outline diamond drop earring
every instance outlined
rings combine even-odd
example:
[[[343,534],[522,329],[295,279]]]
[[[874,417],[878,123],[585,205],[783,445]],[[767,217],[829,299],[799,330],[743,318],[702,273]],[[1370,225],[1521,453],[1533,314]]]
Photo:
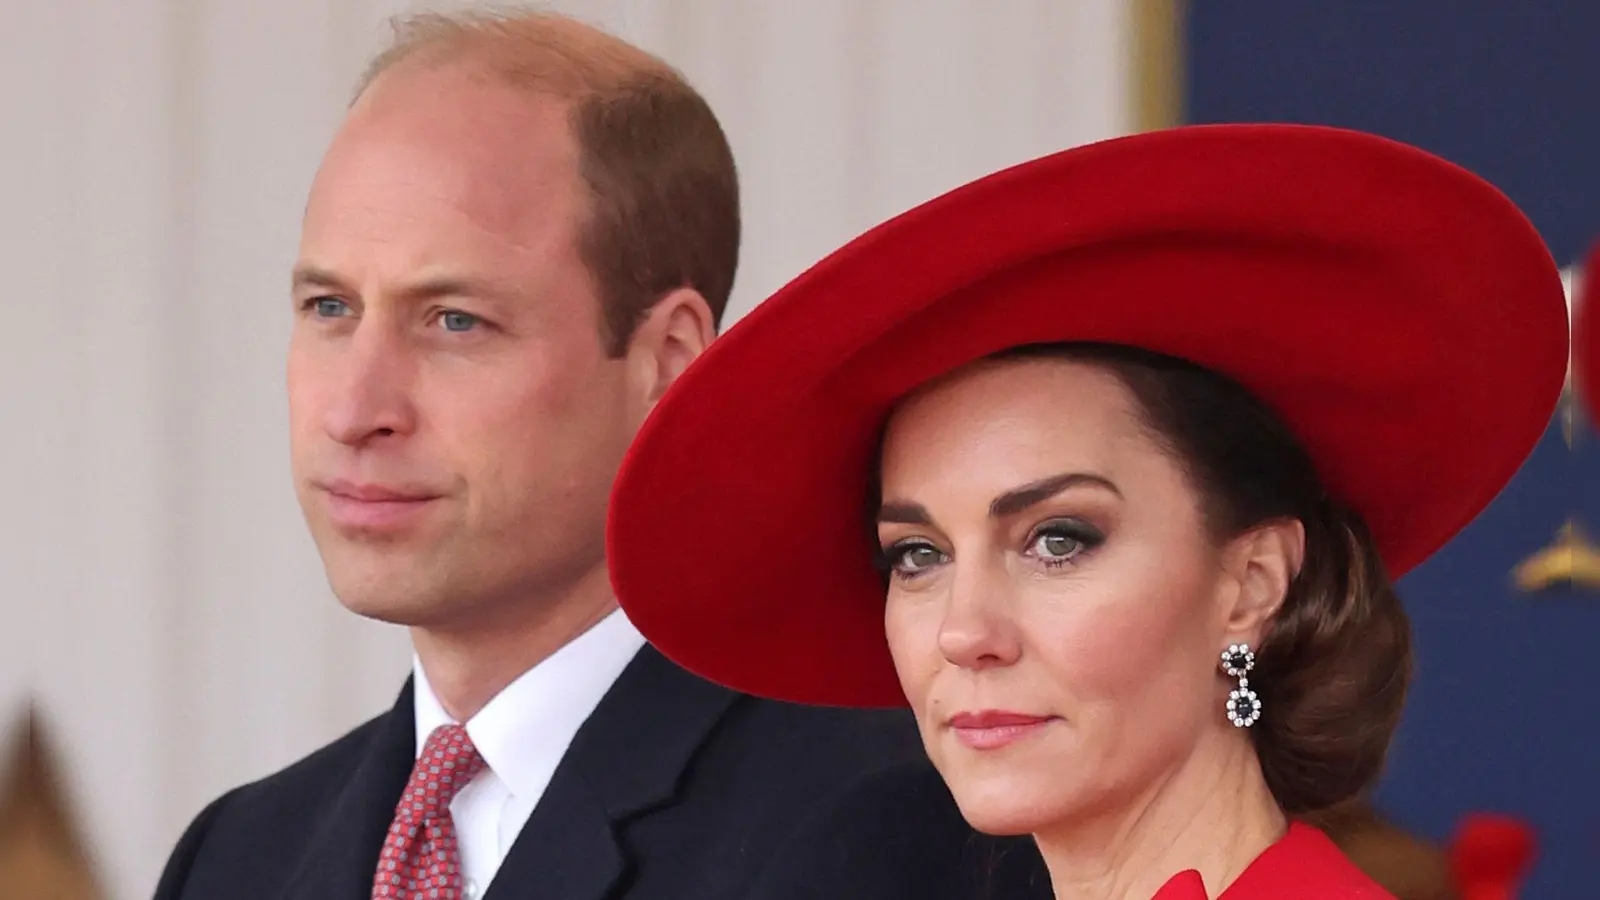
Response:
[[[1255,692],[1249,689],[1247,674],[1254,668],[1254,655],[1248,643],[1232,644],[1221,654],[1221,667],[1227,675],[1238,679],[1238,687],[1230,693],[1226,705],[1227,717],[1235,727],[1249,727],[1261,718],[1262,705]]]

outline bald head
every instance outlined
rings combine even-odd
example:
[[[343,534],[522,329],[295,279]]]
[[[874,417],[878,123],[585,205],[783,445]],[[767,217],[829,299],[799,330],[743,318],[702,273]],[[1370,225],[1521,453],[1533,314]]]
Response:
[[[357,87],[357,99],[383,74],[393,68],[424,68],[461,63],[521,86],[549,91],[572,102],[591,94],[618,90],[633,82],[657,80],[682,82],[681,76],[660,59],[597,28],[574,19],[550,13],[522,13],[465,12],[455,14],[425,13],[395,20],[393,42],[368,65]]]
[[[635,326],[656,301],[673,290],[688,288],[701,294],[719,324],[734,283],[741,229],[736,169],[725,134],[710,107],[674,68],[647,52],[586,23],[557,14],[472,11],[457,13],[424,13],[394,20],[394,40],[369,64],[358,85],[353,112],[381,85],[385,93],[414,95],[442,71],[480,82],[488,92],[511,87],[536,109],[558,99],[564,111],[585,196],[576,226],[580,254],[590,269],[601,302],[606,342],[614,354],[623,352]]]

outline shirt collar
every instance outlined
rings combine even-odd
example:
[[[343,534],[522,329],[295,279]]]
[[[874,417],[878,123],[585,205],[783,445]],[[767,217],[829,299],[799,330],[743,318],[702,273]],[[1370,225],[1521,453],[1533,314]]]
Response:
[[[517,798],[534,802],[543,792],[576,733],[646,641],[619,609],[513,681],[466,723],[466,731],[486,763]],[[419,658],[413,659],[417,755],[435,727],[454,722],[435,696]]]

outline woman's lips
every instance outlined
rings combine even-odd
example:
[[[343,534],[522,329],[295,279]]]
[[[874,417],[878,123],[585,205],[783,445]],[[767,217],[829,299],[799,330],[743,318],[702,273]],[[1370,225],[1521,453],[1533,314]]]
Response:
[[[975,712],[963,712],[950,717],[947,724],[951,731],[965,745],[976,750],[995,750],[1029,738],[1043,731],[1056,718],[1009,711],[987,710]]]

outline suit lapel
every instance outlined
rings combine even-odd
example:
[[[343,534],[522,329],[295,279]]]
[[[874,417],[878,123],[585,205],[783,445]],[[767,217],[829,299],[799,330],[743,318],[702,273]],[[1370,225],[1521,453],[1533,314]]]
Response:
[[[535,810],[519,834],[485,894],[484,900],[524,900],[529,897],[592,900],[605,897],[624,872],[626,861],[601,803],[583,778],[558,770]]]
[[[714,727],[740,696],[687,673],[647,646],[638,654],[579,731],[545,793],[492,882],[483,900],[517,900],[537,884],[539,896],[576,900],[600,900],[613,895],[631,863],[618,840],[630,819],[674,800],[683,773]]]
[[[408,678],[393,708],[383,718],[350,778],[332,799],[308,853],[281,896],[283,900],[355,900],[370,897],[379,854],[398,801],[409,778],[415,757],[415,732],[412,681]]]

